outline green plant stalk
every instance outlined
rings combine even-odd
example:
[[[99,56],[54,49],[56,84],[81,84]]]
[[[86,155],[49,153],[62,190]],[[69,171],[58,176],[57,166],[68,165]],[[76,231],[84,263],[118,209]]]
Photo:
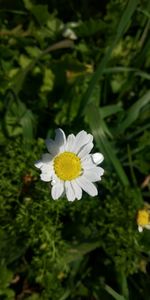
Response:
[[[137,182],[134,171],[133,166],[132,158],[131,151],[129,144],[127,146],[128,158],[129,162],[130,170],[131,175],[134,186],[138,187],[137,186]]]

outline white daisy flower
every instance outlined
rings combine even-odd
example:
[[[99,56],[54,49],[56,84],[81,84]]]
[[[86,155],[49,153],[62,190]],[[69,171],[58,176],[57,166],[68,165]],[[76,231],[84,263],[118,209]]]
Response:
[[[101,180],[101,176],[104,174],[104,170],[100,167],[98,165],[102,162],[104,158],[101,153],[89,154],[93,147],[93,136],[84,131],[80,131],[77,135],[71,134],[66,138],[65,134],[62,129],[56,129],[56,135],[55,140],[49,139],[46,140],[46,145],[49,153],[43,154],[41,159],[35,163],[35,166],[41,170],[41,180],[48,182],[52,181],[51,182],[52,186],[51,193],[52,197],[54,200],[59,198],[66,193],[66,196],[69,201],[73,201],[76,199],[80,200],[82,197],[82,189],[91,196],[96,196],[98,193],[97,189],[94,183]]]

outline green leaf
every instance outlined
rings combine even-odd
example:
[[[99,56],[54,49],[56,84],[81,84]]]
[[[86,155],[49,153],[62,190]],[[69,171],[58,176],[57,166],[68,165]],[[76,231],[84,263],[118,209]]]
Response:
[[[29,46],[27,46],[25,49],[29,56],[33,58],[36,58],[40,56],[41,55],[41,51],[38,47],[34,46],[35,47],[31,46],[33,47]]]
[[[40,300],[41,298],[41,296],[39,294],[35,293],[32,294],[32,295],[26,298],[26,300]]]
[[[0,280],[0,289],[4,289],[8,287],[9,286],[13,276],[13,273],[4,266],[0,265],[0,275],[1,273]]]
[[[0,296],[2,296],[1,300],[2,299],[5,299],[10,300],[14,299],[15,294],[13,290],[9,288],[10,285],[13,278],[13,273],[4,266],[2,265],[0,265]]]
[[[31,0],[23,0],[25,8],[28,10],[30,10],[31,9],[33,5]]]
[[[94,250],[99,247],[100,247],[101,243],[102,242],[98,241],[94,242],[96,241],[89,243],[83,243],[72,247],[68,249],[67,253],[64,258],[65,262],[68,263],[69,263],[80,258],[84,255]]]
[[[23,135],[25,141],[28,142],[32,140],[33,138],[33,129],[35,121],[35,119],[32,112],[26,108],[26,105],[19,100],[14,98],[15,99],[10,99],[10,101],[8,103],[7,109],[4,120],[4,125],[7,133],[9,137],[13,137],[17,136],[21,134]]]
[[[101,30],[105,31],[107,27],[107,25],[101,20],[95,19],[97,20],[93,19],[90,19],[90,20],[82,22],[83,23],[79,23],[79,24],[75,30],[76,33],[78,37],[92,36],[92,35]]]
[[[42,93],[46,93],[52,91],[54,83],[54,75],[52,71],[50,70],[52,69],[45,68],[44,70],[43,79],[43,83],[40,89],[40,90]]]
[[[27,109],[25,109],[24,114],[23,113],[21,120],[20,118],[20,123],[22,127],[23,131],[23,135],[24,139],[27,143],[27,141],[32,141],[33,137],[33,124],[35,120],[33,115],[31,111]]]
[[[41,25],[42,25],[46,24],[48,20],[50,17],[50,15],[48,11],[48,5],[36,4],[37,5],[32,4],[32,1],[28,0],[23,0],[25,6],[27,10],[29,10],[33,15],[39,23]]]
[[[50,15],[48,11],[48,5],[35,4],[37,5],[33,5],[30,10],[36,19],[39,23],[41,25],[42,25],[46,24],[50,17]]]

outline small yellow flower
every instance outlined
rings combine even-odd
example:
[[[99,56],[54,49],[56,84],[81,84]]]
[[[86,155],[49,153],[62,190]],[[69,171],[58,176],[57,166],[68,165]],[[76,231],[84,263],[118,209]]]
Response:
[[[144,208],[139,210],[137,216],[137,223],[139,232],[142,232],[144,228],[149,229],[150,229],[150,210],[147,204],[146,206],[145,204]]]

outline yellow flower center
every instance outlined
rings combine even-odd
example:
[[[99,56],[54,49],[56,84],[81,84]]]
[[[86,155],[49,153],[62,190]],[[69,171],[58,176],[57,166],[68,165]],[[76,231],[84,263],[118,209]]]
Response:
[[[140,210],[138,211],[137,220],[137,224],[141,226],[144,226],[149,224],[149,215],[148,211],[147,211],[143,209],[144,210]]]
[[[80,176],[81,172],[81,162],[79,157],[75,154],[71,152],[63,152],[54,159],[54,169],[56,174],[60,179],[65,181],[68,180],[70,181]]]

